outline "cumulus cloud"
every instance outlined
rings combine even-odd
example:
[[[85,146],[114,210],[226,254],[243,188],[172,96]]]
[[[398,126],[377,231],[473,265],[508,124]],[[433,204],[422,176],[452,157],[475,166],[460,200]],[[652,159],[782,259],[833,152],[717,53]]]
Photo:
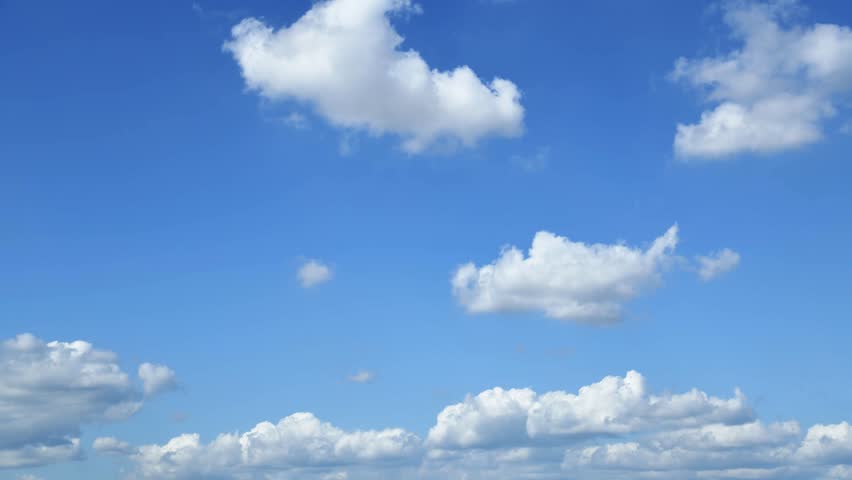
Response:
[[[674,144],[675,151],[683,159],[697,158],[718,159],[744,152],[766,153],[793,149],[823,139],[825,119],[837,114],[852,89],[852,30],[847,26],[832,24],[801,25],[791,21],[799,15],[798,3],[794,0],[776,0],[767,2],[727,2],[724,8],[724,20],[738,48],[719,56],[693,59],[679,58],[671,77],[701,89],[715,107],[702,113],[698,122],[693,124],[678,124]]]
[[[510,80],[495,78],[486,84],[467,65],[444,71],[430,67],[417,51],[402,48],[403,39],[390,23],[390,16],[417,13],[420,9],[410,0],[326,0],[315,4],[299,19],[289,26],[276,29],[255,18],[246,18],[232,28],[232,38],[223,45],[239,64],[247,87],[272,100],[288,100],[307,105],[333,125],[344,128],[363,130],[376,135],[391,133],[402,137],[404,150],[413,153],[421,152],[437,141],[451,140],[469,146],[488,135],[517,136],[522,132],[523,109],[518,88]]]
[[[536,232],[527,255],[514,246],[506,247],[495,261],[481,267],[468,263],[458,268],[452,279],[453,292],[461,304],[471,313],[525,311],[539,311],[552,318],[594,323],[611,323],[621,319],[623,303],[658,285],[663,268],[673,259],[673,253],[678,241],[678,229],[676,225],[670,228],[646,249],[619,244],[586,244],[544,231]]]
[[[167,366],[148,363],[142,363],[138,369],[138,376],[143,382],[144,393],[148,396],[167,391],[177,389],[177,381],[175,372]]]
[[[354,374],[347,377],[350,382],[359,383],[369,383],[375,380],[375,375],[372,371],[362,370]]]
[[[740,255],[735,251],[726,248],[707,256],[696,256],[699,267],[698,273],[701,279],[707,281],[736,268],[740,262]]]
[[[332,278],[333,274],[332,270],[326,265],[316,260],[311,259],[303,263],[297,272],[297,276],[302,287],[305,288],[310,288],[326,282]]]
[[[86,424],[113,422],[125,419],[140,409],[143,403],[143,393],[138,390],[130,376],[120,369],[115,353],[96,349],[89,343],[83,341],[63,342],[45,342],[29,334],[23,334],[0,343],[0,445],[0,468],[33,466],[79,459],[82,455],[79,438],[81,427]]]
[[[430,430],[427,440],[432,446],[439,448],[478,448],[498,445],[517,446],[531,441],[558,438],[569,440],[604,435],[619,435],[665,428],[682,428],[713,424],[739,424],[752,419],[753,413],[739,390],[731,399],[719,399],[697,390],[675,395],[652,395],[648,390],[644,376],[632,370],[623,377],[609,376],[596,383],[581,388],[577,394],[560,391],[549,392],[539,395],[529,389],[504,390],[499,388],[485,391],[458,404],[447,407],[438,416],[437,424]]]
[[[173,438],[162,445],[147,445],[139,447],[130,457],[138,464],[141,474],[147,478],[247,478],[256,472],[302,472],[306,469],[312,469],[316,476],[340,475],[340,467],[365,464],[390,465],[413,461],[420,453],[421,442],[418,437],[401,429],[345,431],[318,419],[310,413],[296,413],[281,420],[276,424],[265,422],[242,434],[222,434],[209,443],[202,443],[198,434],[186,434]]]
[[[182,434],[162,444],[146,445],[136,448],[112,438],[95,440],[98,452],[125,454],[135,463],[139,477],[163,479],[340,479],[365,480],[374,478],[480,480],[584,478],[593,480],[651,478],[670,479],[845,479],[852,470],[852,428],[847,422],[812,426],[803,433],[797,421],[762,422],[738,389],[731,398],[716,397],[696,388],[680,393],[654,393],[641,374],[632,370],[623,376],[609,376],[571,392],[553,391],[540,394],[529,388],[492,388],[443,409],[424,439],[397,427],[381,430],[344,430],[307,413],[294,413],[275,424],[264,421],[245,433],[225,433],[204,444],[198,434]]]

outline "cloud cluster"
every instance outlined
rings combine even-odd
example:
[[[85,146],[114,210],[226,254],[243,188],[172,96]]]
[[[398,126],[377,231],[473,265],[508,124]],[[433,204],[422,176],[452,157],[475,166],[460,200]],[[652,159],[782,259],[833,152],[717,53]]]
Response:
[[[847,423],[812,426],[803,433],[797,421],[763,423],[740,391],[725,399],[694,389],[681,393],[652,393],[641,373],[630,371],[624,377],[610,376],[573,392],[555,391],[539,394],[531,389],[489,389],[443,409],[424,439],[402,429],[345,431],[306,413],[292,414],[276,424],[265,422],[244,433],[222,434],[205,445],[197,434],[183,434],[162,444],[133,448],[113,438],[97,439],[95,449],[107,453],[128,455],[143,478],[174,479],[365,478],[476,479],[607,478],[716,479],[816,479],[845,478],[852,463],[852,427]]]
[[[527,256],[515,246],[506,247],[495,261],[481,267],[468,263],[458,268],[452,279],[453,292],[463,306],[471,313],[525,311],[539,311],[552,318],[595,323],[611,323],[621,319],[623,303],[659,284],[661,271],[673,258],[673,253],[678,241],[678,229],[676,225],[670,228],[646,249],[619,244],[586,244],[544,231],[536,232]]]
[[[683,159],[695,158],[718,159],[744,152],[766,153],[791,149],[818,141],[824,136],[823,125],[826,119],[836,114],[852,89],[852,30],[846,26],[830,24],[799,25],[791,22],[800,12],[795,0],[775,0],[767,2],[727,2],[724,8],[724,18],[733,39],[740,47],[723,55],[694,59],[679,58],[671,77],[702,89],[715,107],[702,113],[699,122],[692,124],[678,124],[674,144],[675,151]]]
[[[441,71],[430,67],[417,51],[400,49],[403,39],[390,23],[389,16],[416,13],[420,10],[411,0],[327,0],[317,3],[292,25],[276,30],[257,18],[246,18],[232,28],[232,37],[224,46],[240,66],[247,87],[272,100],[290,100],[310,105],[317,114],[339,127],[363,130],[376,135],[387,133],[400,135],[403,139],[403,148],[410,153],[421,152],[437,141],[455,141],[468,146],[489,135],[516,136],[522,132],[523,109],[518,88],[509,80],[497,78],[486,84],[467,66],[460,66],[448,71]]]
[[[497,259],[480,267],[471,262],[457,268],[451,280],[453,294],[469,313],[518,312],[540,312],[551,318],[597,324],[610,324],[622,319],[624,303],[659,285],[664,271],[671,264],[689,265],[685,259],[676,256],[674,252],[678,243],[678,226],[674,225],[644,249],[620,243],[610,244],[587,244],[545,231],[537,232],[526,255],[515,246],[504,247]],[[703,280],[709,280],[736,268],[741,256],[733,250],[724,249],[707,256],[696,256],[694,268]]]
[[[29,334],[23,334],[0,343],[0,468],[35,466],[79,459],[82,454],[79,437],[81,426],[86,424],[110,422],[126,419],[141,408],[144,396],[127,373],[121,370],[116,355],[111,352],[96,349],[85,341],[61,342],[45,342]]]

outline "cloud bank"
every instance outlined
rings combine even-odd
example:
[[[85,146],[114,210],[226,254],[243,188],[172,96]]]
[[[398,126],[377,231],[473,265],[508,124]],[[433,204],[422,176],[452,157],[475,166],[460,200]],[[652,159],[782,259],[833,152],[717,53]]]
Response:
[[[501,480],[578,478],[601,479],[659,478],[669,480],[692,479],[817,479],[844,478],[852,463],[852,428],[847,422],[815,425],[803,431],[797,421],[762,422],[739,389],[731,397],[717,397],[697,389],[679,393],[653,393],[643,375],[632,370],[623,376],[608,376],[575,392],[557,391],[538,393],[528,388],[512,389],[492,388],[442,409],[425,438],[399,428],[347,431],[320,420],[310,413],[295,413],[275,423],[263,422],[244,433],[225,433],[204,444],[198,434],[183,434],[163,443],[133,447],[112,438],[95,441],[105,453],[126,455],[136,466],[136,474],[143,478],[174,479],[359,479],[380,478],[421,479],[488,479]]]

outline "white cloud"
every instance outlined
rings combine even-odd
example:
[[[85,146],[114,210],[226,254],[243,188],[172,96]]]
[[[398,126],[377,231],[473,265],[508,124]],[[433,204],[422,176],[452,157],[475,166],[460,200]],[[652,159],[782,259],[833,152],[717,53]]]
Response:
[[[15,480],[42,480],[42,477],[36,476],[38,475],[28,474],[21,474],[23,475],[18,475]]]
[[[334,274],[328,266],[316,260],[307,260],[299,269],[297,275],[300,283],[303,288],[310,288],[329,281]]]
[[[94,440],[92,447],[94,450],[101,454],[110,455],[129,455],[136,452],[136,449],[127,443],[119,440],[113,437],[99,437]]]
[[[539,394],[531,389],[489,389],[442,410],[424,440],[400,428],[346,431],[306,413],[295,413],[275,424],[264,421],[245,433],[225,433],[204,444],[197,433],[180,435],[163,444],[134,448],[114,439],[97,440],[100,450],[128,455],[142,478],[173,479],[334,479],[363,480],[383,478],[434,480],[499,480],[580,478],[594,480],[653,478],[670,480],[773,479],[780,478],[801,480],[850,478],[852,459],[852,428],[846,423],[813,426],[803,435],[797,421],[766,423],[759,421],[739,390],[731,398],[719,398],[696,389],[680,393],[651,393],[642,374],[631,371],[622,377],[610,376],[578,389],[576,394],[556,391]]]
[[[348,380],[355,383],[369,383],[375,380],[375,375],[372,371],[362,370],[355,374],[347,377]]]
[[[463,306],[471,313],[525,311],[539,311],[552,318],[595,323],[608,323],[620,320],[623,303],[656,286],[660,280],[660,272],[671,259],[678,240],[678,226],[672,226],[645,250],[621,244],[584,244],[545,231],[537,232],[527,256],[514,246],[505,248],[494,262],[478,268],[473,262],[463,265],[457,269],[452,279],[453,292]]]
[[[81,427],[87,424],[111,422],[125,419],[140,409],[143,403],[143,395],[135,386],[128,374],[121,370],[116,355],[111,352],[96,349],[85,341],[63,342],[45,342],[29,334],[23,334],[0,343],[0,441],[0,468],[34,466],[80,459],[82,455],[79,438]]]
[[[740,262],[740,255],[734,251],[726,248],[707,256],[697,256],[696,259],[699,265],[698,275],[705,281],[715,278],[720,275],[736,268]]]
[[[522,132],[523,109],[518,88],[508,80],[496,78],[486,85],[466,64],[446,72],[431,68],[417,51],[401,49],[403,39],[390,23],[389,15],[416,13],[420,9],[410,0],[327,0],[316,4],[292,25],[276,30],[255,18],[244,19],[232,29],[232,38],[223,46],[240,65],[247,87],[270,99],[289,100],[308,104],[320,115],[336,126],[349,129],[361,129],[373,134],[393,133],[403,137],[403,148],[410,153],[420,152],[437,141],[449,139],[470,146],[488,135],[517,136]]]
[[[167,366],[148,363],[142,363],[138,369],[138,376],[143,382],[144,393],[148,396],[167,391],[174,390],[177,386],[177,382],[175,372]]]
[[[283,419],[276,424],[265,422],[242,434],[222,434],[208,444],[202,444],[198,434],[185,434],[174,438],[163,445],[147,445],[140,447],[131,457],[139,466],[141,475],[151,478],[186,478],[209,477],[245,478],[254,472],[273,471],[285,472],[311,468],[321,474],[340,475],[339,467],[363,464],[391,464],[413,460],[419,455],[421,442],[416,436],[401,429],[393,429],[346,432],[326,422],[322,422],[310,413],[296,413]],[[337,472],[324,470],[334,468]]]
[[[657,429],[696,427],[712,424],[738,424],[752,420],[753,414],[741,393],[730,399],[720,399],[696,390],[676,395],[653,395],[648,392],[644,376],[632,370],[624,377],[609,376],[596,383],[581,388],[577,394],[560,391],[549,392],[539,395],[529,389],[504,390],[499,388],[485,391],[458,404],[447,407],[439,414],[437,423],[430,431],[427,440],[435,448],[467,448],[495,446],[517,446],[531,441],[557,438],[570,439],[583,439],[591,436],[626,434]]]
[[[834,462],[843,464],[852,465],[852,427],[846,422],[832,425],[824,425],[820,424],[812,426],[807,432],[806,436],[797,452],[798,456],[805,460],[813,462]]]
[[[672,77],[702,89],[715,107],[702,113],[698,124],[678,124],[674,145],[676,153],[683,159],[697,158],[718,159],[744,152],[765,153],[793,149],[823,139],[823,121],[837,113],[843,99],[852,89],[852,30],[845,26],[832,24],[796,25],[789,21],[798,14],[796,0],[778,0],[758,3],[749,1],[725,3],[724,19],[731,32],[732,39],[741,44],[739,48],[717,57],[677,60]]]

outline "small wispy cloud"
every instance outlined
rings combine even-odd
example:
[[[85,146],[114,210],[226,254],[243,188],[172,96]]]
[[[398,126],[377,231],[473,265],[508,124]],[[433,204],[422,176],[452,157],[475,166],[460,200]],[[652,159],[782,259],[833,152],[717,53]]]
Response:
[[[522,155],[516,154],[511,157],[511,161],[515,166],[519,167],[525,171],[530,173],[540,171],[546,168],[549,163],[550,155],[550,147],[541,147],[533,155]]]
[[[356,373],[347,377],[348,381],[361,384],[370,383],[375,380],[375,373],[370,371],[365,370],[361,370]]]
[[[291,112],[282,119],[284,124],[289,127],[296,129],[304,129],[308,127],[309,123],[306,117],[302,114],[298,112]]]
[[[696,259],[699,265],[698,273],[702,280],[708,281],[736,268],[740,262],[741,257],[738,253],[730,249],[726,248],[707,256],[697,256]]]

